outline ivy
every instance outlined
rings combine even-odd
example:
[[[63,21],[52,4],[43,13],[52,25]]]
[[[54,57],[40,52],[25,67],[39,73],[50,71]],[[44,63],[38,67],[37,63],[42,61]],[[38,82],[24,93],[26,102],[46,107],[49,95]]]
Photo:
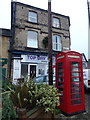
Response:
[[[45,48],[47,48],[48,44],[48,36],[44,37],[44,38],[42,42]]]

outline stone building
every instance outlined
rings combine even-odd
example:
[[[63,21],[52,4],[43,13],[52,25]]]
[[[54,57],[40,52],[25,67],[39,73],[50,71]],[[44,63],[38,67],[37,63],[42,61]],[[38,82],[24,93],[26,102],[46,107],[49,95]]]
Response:
[[[8,53],[9,49],[11,34],[11,30],[7,29],[1,29],[0,27],[0,67],[2,68],[0,73],[1,75],[2,80],[3,79],[7,78],[8,74],[8,63],[9,61],[8,62],[9,58],[8,60],[9,56],[9,51]]]
[[[11,7],[12,13],[11,11],[12,17],[12,22],[11,26],[12,34],[12,48],[11,52],[12,52],[13,63],[12,68],[13,74],[13,78],[14,82],[17,78],[20,78],[27,75],[31,77],[34,75],[35,76],[43,75],[48,73],[48,49],[47,45],[48,41],[48,11],[32,6],[17,2],[13,2],[11,3]],[[55,55],[59,52],[67,50],[70,50],[71,41],[70,40],[70,20],[69,16],[67,16],[52,12],[52,37],[53,55],[53,66],[55,63]]]

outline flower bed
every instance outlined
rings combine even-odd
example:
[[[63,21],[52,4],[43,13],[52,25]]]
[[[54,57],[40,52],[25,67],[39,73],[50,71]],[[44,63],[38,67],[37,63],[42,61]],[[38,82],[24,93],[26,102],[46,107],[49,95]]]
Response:
[[[58,92],[56,88],[47,84],[40,84],[38,85],[33,82],[34,81],[29,80],[28,82],[25,82],[15,87],[14,88],[16,89],[12,89],[9,87],[10,92],[9,93],[11,99],[15,107],[16,109],[17,107],[18,118],[20,119],[35,118],[35,117],[38,118],[44,118],[51,117],[49,118],[53,117],[55,111],[55,107],[59,105],[59,96]],[[23,118],[22,117],[23,115]]]

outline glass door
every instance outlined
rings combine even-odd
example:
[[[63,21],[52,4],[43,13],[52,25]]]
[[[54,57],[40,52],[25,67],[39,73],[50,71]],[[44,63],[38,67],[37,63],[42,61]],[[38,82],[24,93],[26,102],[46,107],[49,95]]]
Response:
[[[71,87],[71,103],[72,105],[81,104],[81,73],[80,66],[79,62],[71,62],[70,65],[71,63],[70,72],[71,76],[70,74],[71,78],[70,79],[71,81],[70,80]]]
[[[29,64],[28,71],[29,78],[34,79],[32,78],[36,77],[36,66],[38,65],[34,64]]]

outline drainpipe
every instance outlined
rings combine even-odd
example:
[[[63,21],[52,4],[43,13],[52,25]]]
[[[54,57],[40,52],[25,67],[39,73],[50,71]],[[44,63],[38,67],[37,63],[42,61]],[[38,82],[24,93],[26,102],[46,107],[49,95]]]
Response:
[[[15,30],[16,16],[16,2],[13,2],[12,0],[11,5],[11,36],[10,41],[9,54],[9,58],[8,67],[9,65],[8,74],[9,72],[8,77],[11,78],[11,73],[12,65],[12,61],[13,53],[12,52],[14,48],[13,47],[13,46],[15,42]]]

